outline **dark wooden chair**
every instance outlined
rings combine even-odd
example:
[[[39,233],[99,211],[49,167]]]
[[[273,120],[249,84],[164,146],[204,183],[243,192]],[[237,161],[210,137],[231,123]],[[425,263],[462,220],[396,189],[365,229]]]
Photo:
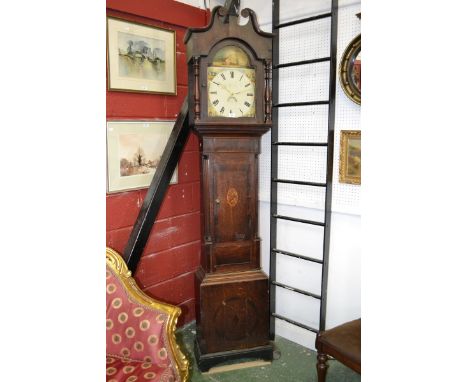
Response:
[[[317,366],[318,382],[325,382],[328,365],[327,366],[328,357],[331,356],[356,372],[361,374],[361,319],[358,319],[344,324],[328,330],[322,331],[316,336],[317,362]]]

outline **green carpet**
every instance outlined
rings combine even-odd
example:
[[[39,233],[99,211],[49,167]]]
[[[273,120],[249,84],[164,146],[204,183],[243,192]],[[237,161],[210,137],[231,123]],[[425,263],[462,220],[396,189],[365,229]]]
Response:
[[[275,348],[282,354],[278,360],[274,360],[271,365],[261,366],[213,374],[201,374],[198,369],[193,354],[193,346],[195,335],[195,325],[192,323],[178,331],[177,335],[179,343],[184,352],[188,356],[190,363],[190,376],[189,381],[194,382],[253,382],[257,381],[306,382],[312,382],[317,381],[316,368],[316,352],[276,335]],[[361,380],[359,375],[338,362],[330,359],[326,382],[357,382]]]

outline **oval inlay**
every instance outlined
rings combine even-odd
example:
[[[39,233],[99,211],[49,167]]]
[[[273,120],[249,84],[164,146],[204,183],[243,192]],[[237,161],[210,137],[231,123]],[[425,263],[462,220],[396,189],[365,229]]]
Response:
[[[228,205],[233,208],[234,207],[237,205],[239,198],[237,190],[234,188],[229,188],[226,197]]]

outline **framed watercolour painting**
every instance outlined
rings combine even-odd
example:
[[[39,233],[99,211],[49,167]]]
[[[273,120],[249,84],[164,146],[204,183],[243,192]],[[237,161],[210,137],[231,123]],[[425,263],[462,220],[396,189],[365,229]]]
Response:
[[[107,121],[107,192],[111,193],[144,188],[149,186],[156,170],[174,125],[174,121]],[[177,183],[177,166],[170,183]]]
[[[138,92],[153,93],[176,94],[175,40],[175,31],[168,30],[110,17],[107,17],[107,59],[108,89],[112,90]]]
[[[355,130],[341,130],[340,145],[340,158],[339,179],[341,183],[361,184],[361,131]]]

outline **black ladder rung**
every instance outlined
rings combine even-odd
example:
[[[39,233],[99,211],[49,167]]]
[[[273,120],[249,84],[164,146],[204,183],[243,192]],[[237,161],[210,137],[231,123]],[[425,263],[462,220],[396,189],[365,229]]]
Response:
[[[333,16],[331,12],[327,12],[329,13],[320,14],[318,15],[292,21],[280,24],[274,26],[274,29],[277,29],[294,25],[313,21],[329,17]]]
[[[274,281],[269,282],[273,285],[278,286],[291,291],[302,294],[307,296],[312,297],[319,300],[321,299],[321,296],[313,293],[309,292],[296,288],[290,286],[285,284],[279,283],[275,281]]]
[[[294,325],[302,328],[306,330],[311,331],[315,333],[316,333],[320,332],[316,329],[306,325],[298,322],[294,320],[287,318],[276,313],[271,313],[272,316],[276,318],[280,319]]]
[[[324,226],[325,224],[326,223],[314,221],[310,220],[295,218],[287,216],[275,214],[272,216],[275,218],[292,221],[302,223],[320,226]]]
[[[328,105],[329,103],[329,101],[327,100],[325,101],[314,101],[302,102],[282,103],[275,104],[272,106],[277,108],[280,107],[292,107],[299,106],[318,105]]]
[[[279,64],[273,66],[273,69],[279,69],[281,68],[295,66],[304,65],[317,63],[330,61],[331,57],[324,57],[322,58],[314,59],[298,61]]]
[[[323,147],[327,147],[329,143],[325,142],[275,142],[271,145],[277,146],[281,145],[288,146],[310,146]]]
[[[273,182],[279,183],[283,183],[301,185],[311,186],[322,187],[326,187],[326,183],[310,182],[300,181],[281,179],[272,179]]]
[[[275,248],[271,250],[276,253],[285,255],[308,261],[314,262],[319,264],[323,264],[323,261],[319,259],[313,258],[308,257],[294,253],[287,251]]]

